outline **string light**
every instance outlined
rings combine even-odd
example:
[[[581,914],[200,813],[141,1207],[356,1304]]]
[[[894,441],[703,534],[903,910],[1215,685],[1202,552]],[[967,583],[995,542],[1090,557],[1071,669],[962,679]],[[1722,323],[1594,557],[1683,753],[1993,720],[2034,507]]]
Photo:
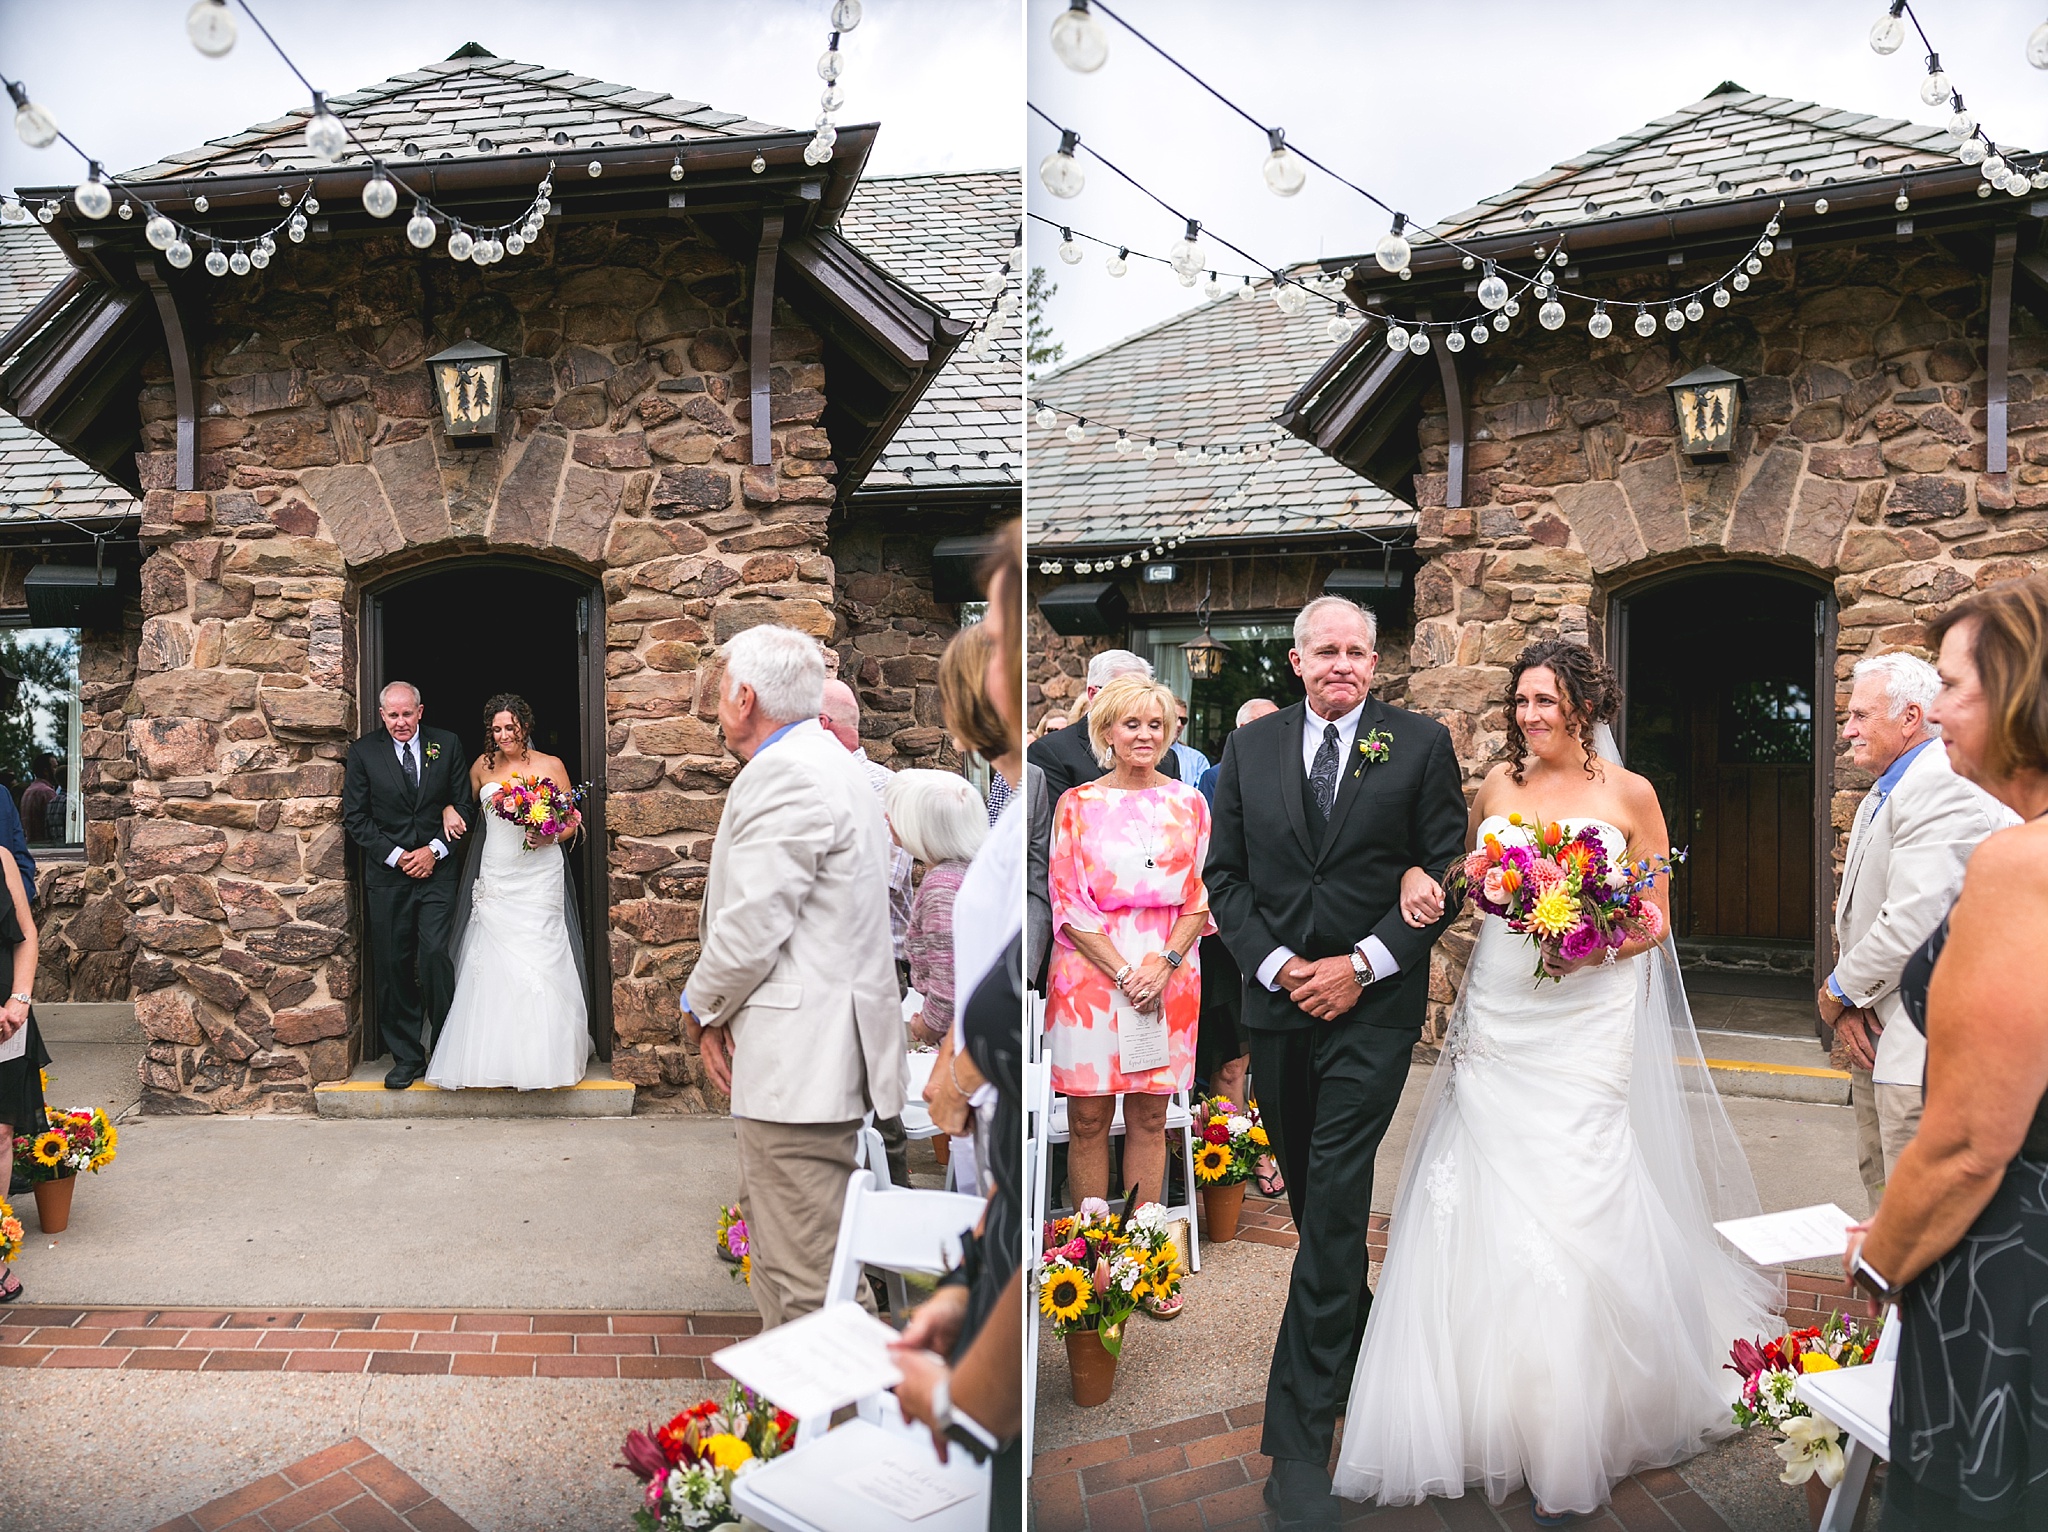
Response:
[[[1316,287],[1280,272],[1262,272],[1256,275],[1219,269],[1208,269],[1206,274],[1210,281],[1204,288],[1205,296],[1220,301],[1236,296],[1252,296],[1257,282],[1270,281],[1277,285],[1299,288],[1302,305],[1312,296],[1334,305],[1340,300]],[[1172,268],[1169,257],[1134,249],[1126,244],[1093,234],[1036,213],[1028,213],[1030,220],[1060,232],[1062,240],[1096,245],[1106,250],[1105,269],[1110,277],[1122,277],[1127,273],[1130,261],[1138,260]]]
[[[1986,184],[1977,190],[1982,198],[1995,188],[2020,197],[2032,190],[2048,189],[2048,159],[2037,153],[2031,168],[2023,169],[2001,154],[1996,143],[1968,109],[1959,90],[1955,88],[1909,0],[1892,0],[1887,12],[1873,26],[1869,35],[1870,47],[1882,56],[1894,53],[1904,44],[1908,21],[1924,46],[1926,70],[1919,87],[1920,100],[1927,105],[1952,107],[1946,130],[1960,142],[1955,156],[1965,164],[1978,166]],[[2029,36],[2026,52],[2030,64],[2048,69],[2048,21]],[[1894,207],[1902,213],[1911,205],[1903,186]]]
[[[1069,8],[1056,17],[1051,28],[1050,45],[1055,55],[1066,67],[1080,73],[1092,73],[1100,69],[1107,58],[1108,47],[1106,34],[1090,12],[1089,0],[1070,0]]]
[[[1079,142],[1079,132],[1061,129],[1061,144],[1039,164],[1040,181],[1050,194],[1066,200],[1078,196],[1085,186],[1085,176],[1074,154]]]
[[[14,123],[18,135],[28,147],[39,149],[47,147],[58,138],[59,132],[55,119],[41,107],[30,100],[24,84],[9,80],[7,88],[16,108]]]
[[[1058,429],[1062,418],[1068,422],[1061,433],[1074,444],[1089,439],[1091,426],[1116,432],[1113,448],[1120,457],[1133,453],[1149,464],[1161,455],[1160,437],[1124,424],[1115,426],[1095,414],[1085,415],[1039,397],[1028,400],[1032,422],[1041,432]],[[1168,442],[1178,466],[1207,461],[1227,466],[1251,467],[1272,459],[1278,439],[1194,441],[1182,438]]]
[[[838,83],[843,71],[843,56],[840,50],[841,36],[858,26],[862,13],[861,0],[836,0],[831,13],[831,30],[826,51],[819,59],[817,73],[826,86],[820,98],[821,113],[816,120],[814,136],[803,151],[806,164],[821,165],[832,159],[837,137],[834,115],[844,104],[845,95]],[[680,179],[680,155],[671,171],[672,178]]]

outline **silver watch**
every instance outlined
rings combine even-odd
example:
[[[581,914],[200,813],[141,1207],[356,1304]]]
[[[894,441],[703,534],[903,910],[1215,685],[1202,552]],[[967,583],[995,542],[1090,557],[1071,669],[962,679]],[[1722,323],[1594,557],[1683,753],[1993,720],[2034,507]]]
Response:
[[[1350,954],[1351,964],[1355,980],[1361,989],[1375,981],[1376,976],[1369,961],[1364,955],[1354,948]]]
[[[18,1001],[25,1004],[32,1004],[32,994],[27,992],[18,992],[10,995],[9,999],[13,1001]]]

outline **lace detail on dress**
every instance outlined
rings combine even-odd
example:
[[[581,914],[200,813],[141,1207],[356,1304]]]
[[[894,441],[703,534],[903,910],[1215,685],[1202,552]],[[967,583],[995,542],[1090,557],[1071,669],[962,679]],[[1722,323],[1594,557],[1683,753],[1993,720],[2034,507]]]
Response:
[[[1443,1045],[1443,1052],[1454,1066],[1472,1061],[1499,1062],[1504,1056],[1502,1050],[1484,1031],[1476,1027],[1461,1013],[1453,1023]]]
[[[1448,1240],[1458,1191],[1458,1166],[1455,1153],[1447,1150],[1431,1166],[1424,1185],[1431,1202],[1434,1231],[1440,1247]]]
[[[1536,1224],[1530,1222],[1516,1243],[1517,1252],[1529,1276],[1538,1286],[1557,1297],[1563,1297],[1567,1291],[1565,1278],[1558,1259],[1559,1252],[1555,1242]]]

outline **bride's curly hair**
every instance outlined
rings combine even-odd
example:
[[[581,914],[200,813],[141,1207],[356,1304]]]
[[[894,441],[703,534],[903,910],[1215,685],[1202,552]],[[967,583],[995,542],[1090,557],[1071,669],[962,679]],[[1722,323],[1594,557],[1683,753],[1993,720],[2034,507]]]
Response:
[[[1517,719],[1513,697],[1526,671],[1547,667],[1555,675],[1573,730],[1585,757],[1585,772],[1590,779],[1596,776],[1592,736],[1597,725],[1612,722],[1620,710],[1622,695],[1614,671],[1607,661],[1585,645],[1561,639],[1547,639],[1525,646],[1510,668],[1505,713],[1506,739],[1503,754],[1515,783],[1522,786],[1528,746]]]
[[[488,700],[483,711],[484,734],[486,743],[486,770],[494,768],[498,753],[492,723],[499,712],[509,712],[520,727],[523,745],[530,745],[535,727],[534,715],[530,706],[521,696],[508,692],[495,695]]]

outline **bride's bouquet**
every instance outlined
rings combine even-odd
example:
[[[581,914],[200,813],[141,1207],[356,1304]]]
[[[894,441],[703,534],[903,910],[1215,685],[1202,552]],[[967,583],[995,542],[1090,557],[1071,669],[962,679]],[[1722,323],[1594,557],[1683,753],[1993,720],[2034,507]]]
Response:
[[[1797,1380],[1802,1374],[1868,1364],[1879,1341],[1876,1327],[1847,1320],[1837,1313],[1820,1325],[1798,1328],[1767,1342],[1735,1341],[1728,1368],[1743,1378],[1741,1393],[1733,1408],[1734,1422],[1743,1428],[1765,1424],[1785,1439],[1774,1449],[1787,1466],[1779,1476],[1785,1484],[1802,1484],[1817,1473],[1829,1488],[1839,1483],[1845,1470],[1844,1433],[1832,1423],[1816,1416],[1794,1396]]]
[[[490,806],[493,813],[529,834],[529,846],[534,836],[552,839],[570,833],[581,825],[580,805],[589,790],[589,783],[563,789],[548,778],[515,774],[506,779],[500,791],[491,797]]]
[[[623,1445],[624,1461],[614,1466],[627,1468],[645,1482],[644,1506],[633,1515],[640,1532],[680,1532],[738,1526],[741,1520],[731,1504],[733,1481],[790,1448],[798,1422],[768,1401],[733,1382],[720,1394],[679,1413],[664,1428],[630,1432]]]
[[[1480,911],[1503,918],[1511,930],[1527,935],[1537,950],[1536,980],[1554,977],[1544,965],[1551,958],[1570,964],[1600,952],[1611,952],[1632,939],[1658,940],[1666,929],[1663,911],[1647,896],[1657,880],[1685,858],[1683,850],[1638,861],[1611,857],[1596,827],[1589,824],[1568,837],[1562,824],[1531,821],[1510,813],[1508,839],[1492,834],[1447,873],[1446,888],[1452,899],[1469,899]]]

